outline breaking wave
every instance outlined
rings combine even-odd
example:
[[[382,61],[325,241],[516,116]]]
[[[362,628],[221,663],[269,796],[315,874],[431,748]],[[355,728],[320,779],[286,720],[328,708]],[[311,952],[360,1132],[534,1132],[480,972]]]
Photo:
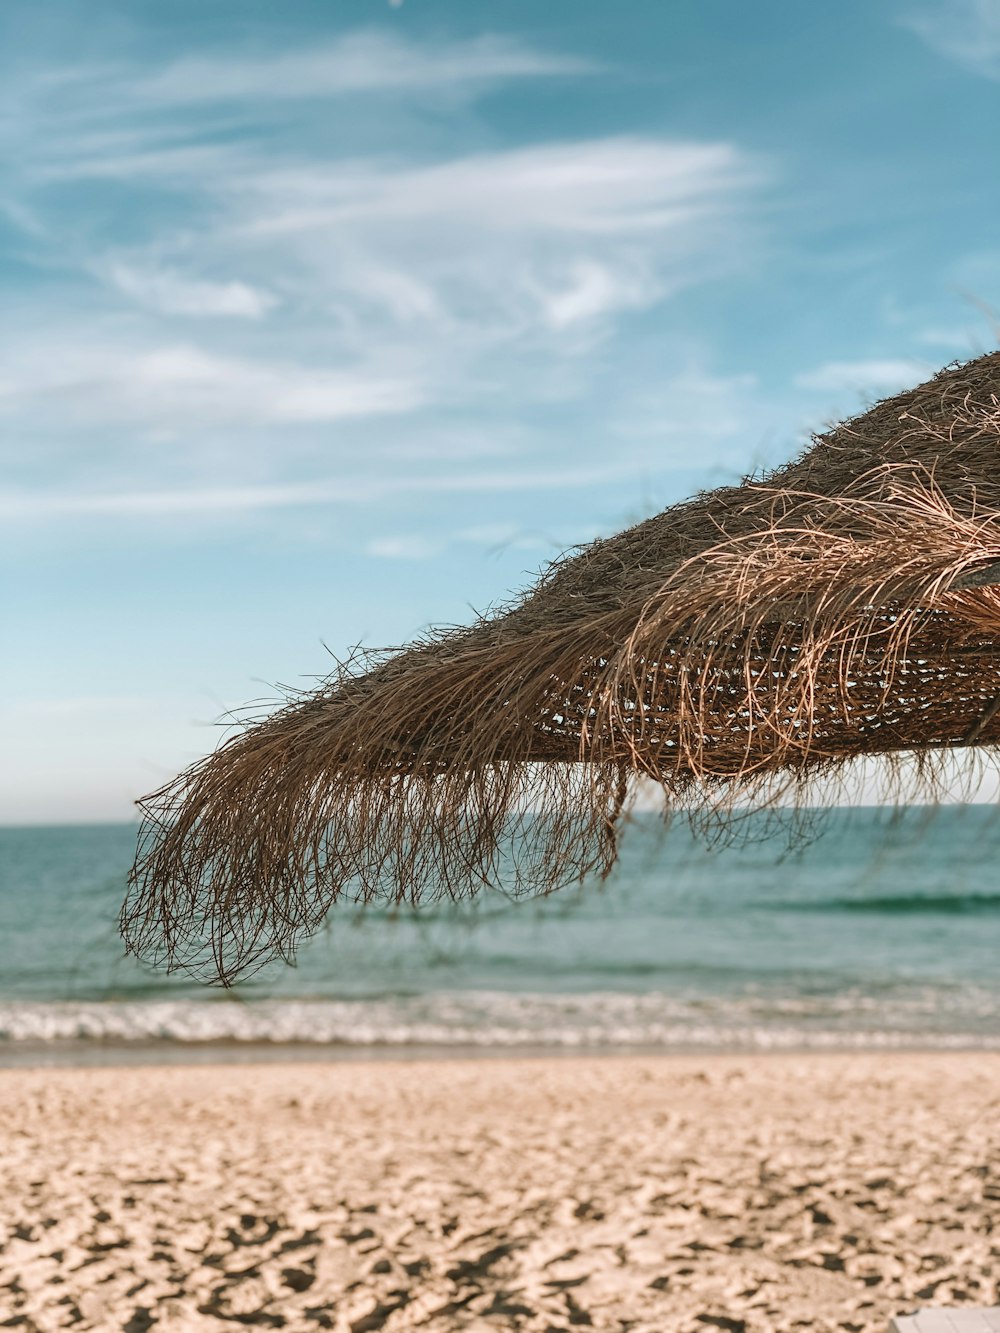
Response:
[[[8,1003],[0,1006],[0,1050],[21,1044],[266,1045],[350,1048],[376,1047],[601,1049],[605,1048],[757,1050],[810,1049],[898,1049],[928,1046],[956,1048],[1000,1049],[1000,1016],[996,994],[971,988],[945,998],[939,989],[916,989],[887,997],[863,994],[781,997],[760,994],[716,999],[649,993],[524,994],[467,992],[336,1000],[141,1000]]]

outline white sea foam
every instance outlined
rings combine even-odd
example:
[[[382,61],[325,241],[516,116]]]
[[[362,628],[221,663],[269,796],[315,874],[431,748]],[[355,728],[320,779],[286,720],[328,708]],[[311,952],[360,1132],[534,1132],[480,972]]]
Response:
[[[941,992],[914,991],[880,999],[867,993],[772,998],[761,994],[724,998],[680,997],[659,993],[514,994],[494,992],[439,992],[419,996],[332,1000],[259,1000],[203,999],[88,1002],[20,1002],[0,1004],[0,1044],[44,1043],[285,1044],[338,1047],[455,1047],[591,1049],[631,1047],[674,1049],[691,1047],[740,1050],[823,1049],[888,1049],[920,1046],[1000,1048],[997,996],[969,988],[943,1007]]]

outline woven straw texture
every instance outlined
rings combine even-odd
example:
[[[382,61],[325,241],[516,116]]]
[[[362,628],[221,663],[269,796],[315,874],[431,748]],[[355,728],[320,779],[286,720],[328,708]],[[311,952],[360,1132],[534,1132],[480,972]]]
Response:
[[[278,955],[289,960],[338,898],[410,902],[497,885],[514,892],[543,892],[612,867],[620,818],[640,777],[658,785],[667,810],[695,811],[707,828],[726,827],[736,812],[789,799],[859,756],[907,756],[907,780],[933,795],[943,752],[1000,743],[1000,352],[941,373],[819,437],[800,459],[760,479],[706,493],[556,561],[528,597],[467,628],[439,633],[397,652],[364,656],[239,734],[142,803],[145,819],[121,927],[135,954],[225,982]]]

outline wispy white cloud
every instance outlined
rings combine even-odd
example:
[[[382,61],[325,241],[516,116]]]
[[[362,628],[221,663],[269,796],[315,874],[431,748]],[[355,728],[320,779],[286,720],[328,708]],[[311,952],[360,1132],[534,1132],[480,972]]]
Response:
[[[145,438],[185,428],[174,455],[203,452],[203,432],[237,424],[253,432],[439,409],[497,415],[497,406],[586,397],[592,390],[587,355],[598,341],[611,339],[628,313],[652,308],[686,286],[736,271],[752,251],[747,213],[767,173],[733,145],[628,138],[542,145],[461,156],[420,166],[320,159],[290,168],[264,155],[251,168],[211,169],[184,183],[197,223],[181,230],[153,227],[146,246],[82,256],[82,267],[105,278],[107,299],[86,320],[34,321],[4,341],[0,408],[11,430],[57,429],[71,411],[74,429],[141,429]],[[385,434],[383,451],[407,457],[407,438]],[[226,470],[244,466],[246,440]]]
[[[996,79],[1000,78],[1000,7],[995,0],[934,0],[934,3],[922,3],[904,13],[900,19],[902,25],[915,33],[936,53],[981,76]]]
[[[30,520],[76,515],[135,517],[245,512],[315,505],[350,505],[374,503],[394,495],[499,493],[503,492],[561,490],[599,485],[620,476],[620,463],[612,462],[602,466],[571,471],[515,470],[434,475],[418,474],[386,476],[373,473],[332,481],[325,479],[280,485],[236,486],[179,490],[161,489],[137,492],[69,493],[42,491],[0,492],[0,518]],[[406,543],[408,537],[386,537],[385,543]],[[370,554],[390,554],[388,547]]]
[[[335,170],[280,168],[232,183],[237,191],[257,203],[258,217],[247,226],[248,231],[279,233],[325,230],[342,223],[454,218],[461,224],[477,223],[491,232],[518,232],[527,227],[562,233],[591,235],[658,232],[713,214],[741,188],[762,183],[763,171],[730,143],[623,137],[555,143],[461,157],[429,166],[398,169],[347,161]]]
[[[182,56],[164,63],[80,62],[47,69],[7,84],[7,97],[0,93],[0,134],[18,154],[18,124],[35,122],[48,133],[38,145],[38,166],[44,173],[60,162],[69,167],[67,130],[71,130],[79,155],[96,171],[103,156],[109,166],[116,157],[141,167],[143,150],[162,150],[161,165],[220,160],[216,145],[205,141],[212,128],[231,133],[249,123],[257,126],[276,106],[361,98],[449,104],[474,98],[501,85],[523,80],[574,78],[598,73],[597,63],[571,54],[542,51],[507,35],[487,34],[466,38],[408,41],[386,27],[349,31],[310,47],[221,49]]]
[[[187,206],[213,219],[197,230],[151,235],[148,255],[104,258],[103,270],[124,293],[168,313],[264,314],[274,303],[273,293],[245,277],[207,283],[202,272],[268,273],[268,283],[279,282],[290,315],[325,306],[343,327],[361,323],[370,338],[373,317],[391,327],[437,326],[445,337],[477,328],[491,345],[497,336],[521,338],[532,331],[564,336],[609,316],[655,305],[682,286],[731,273],[747,262],[750,202],[769,177],[769,169],[728,142],[696,142],[628,137],[544,144],[458,156],[417,165],[371,157],[363,159],[314,155],[290,164],[244,146],[164,146],[89,156],[74,146],[45,168],[47,181],[117,178],[133,183],[142,177],[187,199]]]
[[[123,80],[124,87],[137,102],[172,107],[200,105],[207,103],[290,100],[342,97],[362,93],[434,93],[487,86],[512,80],[559,76],[578,76],[595,71],[593,62],[562,54],[541,52],[509,37],[488,34],[466,39],[446,40],[419,45],[383,29],[351,32],[319,46],[256,57],[227,54],[188,57],[177,60],[142,81]]]
[[[495,523],[469,526],[452,532],[424,533],[400,533],[380,536],[367,542],[364,548],[365,554],[380,559],[411,561],[426,561],[442,555],[457,546],[483,546],[494,549],[545,550],[563,549],[566,543],[559,543],[535,533],[525,532],[514,525]]]
[[[757,203],[771,179],[771,169],[729,141],[678,140],[640,135],[512,144],[471,124],[440,139],[396,94],[436,95],[441,86],[463,96],[518,80],[599,75],[591,63],[498,37],[411,42],[387,33],[365,31],[315,49],[199,56],[162,65],[77,66],[0,96],[0,128],[13,152],[9,194],[31,223],[32,256],[59,271],[74,295],[60,307],[35,298],[0,334],[0,414],[28,494],[5,501],[5,513],[175,514],[278,509],[395,489],[382,475],[389,460],[406,476],[451,458],[467,481],[482,467],[484,492],[504,485],[486,459],[501,454],[514,464],[509,488],[542,484],[527,451],[544,448],[566,478],[569,446],[543,438],[532,419],[560,404],[571,414],[598,393],[594,370],[631,315],[652,309],[692,285],[754,265]],[[336,130],[315,132],[327,110],[302,101],[330,96],[365,119],[364,152]],[[607,475],[597,428],[575,442],[572,485]],[[23,441],[45,441],[45,474],[63,479],[48,501]],[[314,486],[301,476],[355,476],[359,488]],[[598,409],[615,419],[615,382]],[[380,138],[378,109],[392,117]]]
[[[467,38],[409,41],[385,27],[350,31],[310,47],[221,49],[162,62],[79,61],[56,68],[9,70],[0,93],[0,138],[9,164],[26,178],[45,181],[150,176],[171,182],[213,171],[232,171],[239,163],[254,161],[256,145],[268,144],[278,160],[300,160],[307,146],[331,156],[358,143],[358,134],[338,132],[352,117],[327,120],[317,137],[317,100],[366,101],[356,112],[368,119],[368,143],[379,117],[370,105],[472,98],[517,81],[574,78],[599,73],[599,65],[569,53],[543,51],[510,37],[488,34]],[[281,116],[299,114],[305,119],[289,145],[280,141]],[[397,153],[406,140],[406,121],[395,119],[390,139]]]
[[[956,325],[952,327],[942,326],[930,326],[916,330],[913,335],[914,342],[922,346],[949,349],[956,355],[974,355],[983,350],[985,341],[979,331]]]
[[[380,559],[419,561],[431,559],[442,551],[446,543],[434,538],[419,534],[399,534],[371,539],[365,546],[365,554]]]
[[[543,317],[547,325],[558,331],[604,317],[612,312],[643,308],[654,303],[661,289],[650,274],[644,282],[637,274],[631,275],[590,259],[580,259],[566,275],[564,286],[538,292]]]
[[[767,177],[766,169],[730,144],[621,138],[541,145],[472,155],[417,167],[371,161],[266,169],[231,178],[225,188],[232,224],[218,237],[219,246],[269,256],[278,266],[293,261],[343,321],[377,320],[407,329],[416,321],[466,345],[470,333],[493,348],[497,339],[544,336],[568,346],[566,335],[615,315],[656,305],[681,287],[738,270],[748,247],[734,243],[747,229],[748,202]]]
[[[452,535],[455,543],[465,543],[493,548],[509,548],[517,550],[564,549],[568,543],[564,540],[560,541],[549,535],[525,530],[519,525],[499,523],[473,525],[459,529]],[[584,539],[582,534],[578,532],[574,534],[576,541]]]
[[[873,359],[858,361],[830,361],[812,370],[796,375],[793,381],[796,387],[813,390],[836,392],[851,391],[862,393],[870,391],[898,391],[915,385],[930,374],[933,368],[928,364],[916,360],[894,359]]]
[[[96,265],[97,276],[105,276],[117,290],[152,310],[171,315],[202,317],[229,317],[258,320],[277,304],[277,298],[267,290],[238,280],[219,281],[185,275],[165,268],[133,266],[121,261],[113,261],[105,265]]]
[[[72,410],[75,421],[136,422],[150,428],[168,429],[194,422],[203,426],[320,423],[375,415],[405,413],[421,405],[421,387],[410,379],[376,375],[360,367],[336,371],[274,360],[259,360],[216,354],[185,342],[132,351],[120,344],[88,345],[82,341],[49,347],[44,355],[21,354],[13,359],[0,386],[0,414]]]

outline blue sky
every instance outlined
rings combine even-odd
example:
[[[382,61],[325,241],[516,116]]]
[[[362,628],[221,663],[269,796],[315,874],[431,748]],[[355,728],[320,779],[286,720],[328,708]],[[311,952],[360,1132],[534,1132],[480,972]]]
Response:
[[[707,0],[406,1],[31,3],[8,0],[0,13],[0,492],[4,665],[2,822],[130,818],[131,802],[212,746],[224,711],[308,683],[354,644],[399,644],[432,623],[459,623],[523,585],[562,548],[616,529],[692,492],[782,460],[825,422],[996,344],[999,303],[1000,6],[993,0],[848,0],[835,6]]]

